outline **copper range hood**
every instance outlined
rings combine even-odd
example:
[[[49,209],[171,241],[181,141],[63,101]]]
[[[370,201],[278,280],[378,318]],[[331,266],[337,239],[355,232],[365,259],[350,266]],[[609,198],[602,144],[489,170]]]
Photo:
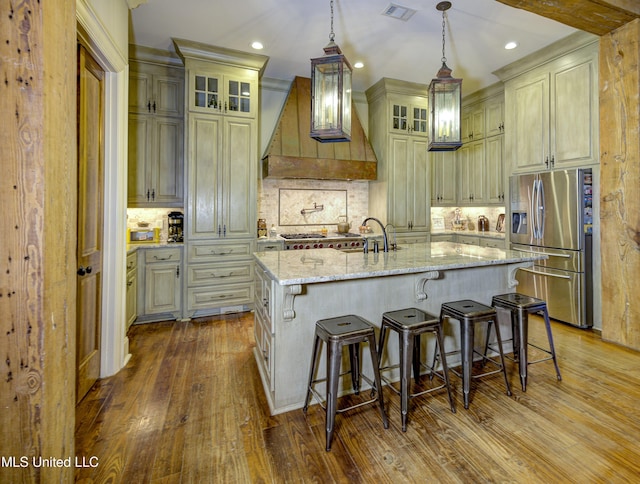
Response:
[[[351,142],[320,143],[310,138],[311,94],[309,78],[296,77],[293,81],[282,111],[266,152],[262,159],[263,178],[294,178],[340,180],[375,180],[377,176],[377,160],[374,152],[364,133],[353,104],[352,105]]]

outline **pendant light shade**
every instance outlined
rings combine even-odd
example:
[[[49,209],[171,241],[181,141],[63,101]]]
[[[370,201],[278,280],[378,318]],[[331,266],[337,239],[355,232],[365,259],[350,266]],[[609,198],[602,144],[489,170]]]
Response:
[[[436,76],[431,82],[428,89],[428,99],[430,112],[429,119],[429,136],[428,151],[455,151],[462,145],[461,138],[461,96],[462,80],[451,77],[452,70],[446,65],[445,50],[445,11],[451,7],[451,2],[440,2],[436,7],[442,14],[443,18],[442,25],[442,65]]]
[[[334,41],[333,24],[333,1],[331,1],[331,27],[330,42],[324,49],[324,56],[317,58],[311,59],[311,126],[310,137],[320,142],[348,142],[351,138],[351,92],[352,68],[338,46]]]

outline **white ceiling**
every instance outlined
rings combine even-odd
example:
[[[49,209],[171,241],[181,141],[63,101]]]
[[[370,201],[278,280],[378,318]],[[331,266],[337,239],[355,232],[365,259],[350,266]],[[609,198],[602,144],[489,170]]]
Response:
[[[328,43],[330,28],[330,0],[149,0],[131,11],[130,43],[173,51],[172,37],[181,38],[254,53],[250,45],[255,40],[260,40],[265,46],[261,53],[270,58],[263,76],[271,78],[289,80],[296,76],[310,77],[310,58],[323,56],[323,47]],[[439,0],[334,0],[334,24],[335,40],[352,65],[357,61],[364,62],[365,68],[354,69],[353,86],[356,91],[364,91],[383,76],[428,84],[440,67],[442,54],[442,15],[435,7]],[[505,6],[494,0],[453,0],[447,18],[445,55],[454,77],[463,77],[463,96],[499,81],[493,71],[572,33],[575,29],[524,11]],[[416,13],[406,22],[381,15],[391,3],[415,9]],[[506,51],[503,45],[512,39],[519,43],[518,49]]]

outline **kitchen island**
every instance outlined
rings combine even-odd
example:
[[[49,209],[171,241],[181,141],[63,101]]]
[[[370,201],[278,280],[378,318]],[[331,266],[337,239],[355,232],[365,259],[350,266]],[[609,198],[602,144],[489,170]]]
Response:
[[[473,299],[489,305],[493,295],[512,291],[516,284],[515,273],[519,268],[533,266],[533,261],[545,257],[529,253],[443,242],[401,246],[397,251],[365,254],[361,252],[348,253],[332,249],[319,249],[255,253],[256,266],[255,317],[256,359],[271,413],[276,414],[303,407],[316,320],[348,314],[360,315],[379,327],[383,312],[414,306],[437,316],[443,302],[464,299]],[[445,325],[445,351],[459,348],[458,324]],[[392,340],[382,360],[397,361],[397,345]],[[503,334],[510,335],[510,321],[500,317],[500,325],[505,327]],[[433,342],[430,337],[423,351],[432,354]],[[364,359],[363,371],[369,375],[368,360]],[[321,376],[325,368],[324,360],[320,364]],[[478,332],[478,342],[482,337],[482,332]]]

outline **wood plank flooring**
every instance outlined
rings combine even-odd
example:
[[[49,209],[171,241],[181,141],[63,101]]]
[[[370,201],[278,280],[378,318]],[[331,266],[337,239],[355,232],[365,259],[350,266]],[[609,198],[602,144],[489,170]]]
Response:
[[[458,412],[451,414],[445,391],[412,399],[407,432],[400,431],[399,398],[386,387],[384,393],[391,428],[384,430],[376,406],[367,406],[337,416],[331,453],[325,451],[324,412],[315,404],[305,416],[301,410],[270,417],[252,351],[254,344],[251,312],[182,322],[168,322],[133,326],[129,334],[133,358],[119,374],[99,381],[77,408],[76,456],[97,457],[98,467],[76,469],[76,482],[151,483],[293,483],[304,482],[395,483],[412,482],[477,483],[494,482],[539,483],[616,483],[639,482],[640,468],[640,353],[603,342],[597,334],[554,322],[553,330],[563,381],[557,381],[551,360],[530,366],[527,393],[522,393],[515,363],[508,362],[513,397],[506,396],[500,374],[473,383],[470,409],[463,409],[460,380],[452,375]],[[542,321],[532,317],[529,338],[542,344],[546,340]]]

